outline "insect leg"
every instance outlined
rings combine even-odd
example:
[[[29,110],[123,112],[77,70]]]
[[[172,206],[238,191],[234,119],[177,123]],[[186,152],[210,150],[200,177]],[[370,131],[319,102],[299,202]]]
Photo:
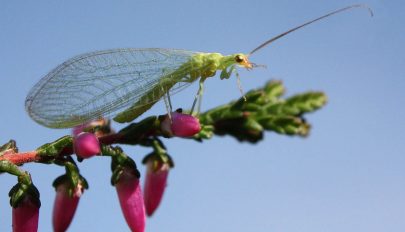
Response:
[[[169,104],[170,110],[171,112],[173,109],[170,96],[170,92],[168,90],[167,92],[167,99]]]
[[[172,109],[171,105],[170,100],[167,99],[168,95],[164,94],[163,97],[165,105],[167,112],[168,118],[169,116],[170,121],[172,121],[171,114]],[[162,91],[164,91],[163,87],[162,86]]]
[[[198,92],[197,93],[193,102],[192,107],[190,111],[190,115],[193,115],[193,112],[198,99],[199,98],[203,97],[202,96],[203,90],[204,80],[202,79],[200,79]]]
[[[246,99],[241,83],[239,74],[235,69],[235,73],[237,80],[237,85],[239,90],[241,94],[244,99],[245,102],[246,100]]]
[[[203,95],[201,92],[201,95],[199,95],[197,103],[197,110],[196,115],[199,115],[201,111],[202,99],[203,99]]]

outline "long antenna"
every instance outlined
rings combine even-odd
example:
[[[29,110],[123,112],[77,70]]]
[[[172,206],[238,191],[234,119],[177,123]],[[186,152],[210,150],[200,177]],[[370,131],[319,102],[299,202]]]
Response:
[[[272,38],[268,40],[256,48],[251,51],[248,55],[250,56],[250,55],[278,39],[290,33],[299,29],[315,22],[333,15],[350,9],[359,7],[364,8],[368,10],[371,16],[373,16],[373,12],[372,12],[371,8],[364,4],[355,4],[357,5],[353,5],[342,8],[334,11],[315,19],[309,21],[303,24],[291,29]]]

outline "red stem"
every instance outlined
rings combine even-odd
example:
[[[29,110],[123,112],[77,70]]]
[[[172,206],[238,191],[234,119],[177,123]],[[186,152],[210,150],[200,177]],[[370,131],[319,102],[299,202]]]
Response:
[[[10,152],[6,153],[1,156],[0,157],[0,161],[5,160],[6,160],[14,164],[19,165],[30,162],[36,162],[40,160],[41,160],[41,156],[38,155],[37,151],[29,151],[31,152],[16,153]]]
[[[16,165],[21,165],[25,163],[34,162],[38,162],[42,160],[44,160],[45,157],[40,156],[37,151],[24,152],[20,153],[15,153],[10,151],[5,153],[1,156],[0,157],[0,161],[5,160],[6,160]],[[98,138],[101,144],[109,145],[115,143],[119,142],[119,140],[122,136],[121,134],[117,133],[113,134],[105,135]],[[72,155],[73,151],[72,147],[66,147],[60,152],[59,156],[65,156]]]

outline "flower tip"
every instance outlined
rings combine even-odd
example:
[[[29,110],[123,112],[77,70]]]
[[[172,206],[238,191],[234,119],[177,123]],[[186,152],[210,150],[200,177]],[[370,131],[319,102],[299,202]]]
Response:
[[[152,163],[149,163],[147,169],[146,177],[145,181],[144,190],[144,198],[146,213],[149,217],[152,216],[160,204],[165,190],[170,167],[167,163],[160,165],[155,171]]]
[[[31,197],[25,197],[25,199],[16,207],[12,209],[12,222],[13,232],[36,232],[38,229],[39,207],[29,198]]]
[[[81,188],[74,192],[73,196],[70,197],[66,187],[62,185],[62,186],[58,187],[55,199],[53,213],[53,227],[55,232],[62,232],[66,231],[71,223],[73,218],[79,202],[80,196],[82,192]]]
[[[125,219],[132,232],[144,232],[145,229],[146,219],[144,203],[141,189],[139,179],[135,176],[126,170],[125,170],[123,175],[119,181],[115,184],[121,208]]]
[[[86,132],[83,132],[79,134],[74,138],[74,150],[77,155],[82,158],[89,158],[95,155],[100,153],[100,145],[98,139],[94,134]]]

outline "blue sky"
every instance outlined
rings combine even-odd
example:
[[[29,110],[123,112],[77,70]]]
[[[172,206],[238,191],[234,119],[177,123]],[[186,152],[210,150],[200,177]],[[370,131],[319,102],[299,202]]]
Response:
[[[347,12],[311,26],[286,37],[257,53],[250,59],[255,63],[268,65],[268,69],[257,69],[250,72],[240,71],[244,90],[259,87],[272,78],[284,81],[289,95],[310,90],[323,90],[330,100],[324,109],[307,117],[313,126],[310,136],[306,139],[286,137],[266,132],[265,140],[256,145],[241,144],[231,137],[217,137],[202,144],[174,138],[165,142],[176,164],[169,177],[169,185],[162,204],[155,215],[148,220],[147,231],[201,232],[206,231],[302,232],[381,231],[394,232],[405,231],[405,126],[404,122],[405,76],[405,18],[403,1],[365,1],[374,11],[376,17],[370,18],[364,9]],[[52,68],[74,55],[96,50],[125,47],[151,47],[174,48],[226,54],[249,51],[265,40],[296,25],[330,11],[354,3],[347,1],[128,1],[3,1],[0,5],[0,104],[2,111],[0,119],[0,144],[14,138],[21,151],[28,151],[71,132],[44,128],[30,119],[24,109],[24,100],[31,87]],[[127,231],[114,188],[109,185],[110,172],[109,159],[95,158],[80,164],[82,173],[90,182],[90,189],[82,198],[70,231]],[[51,216],[54,194],[51,184],[54,178],[63,173],[63,168],[30,163],[22,168],[31,172],[34,182],[42,194],[39,231],[51,231]],[[234,77],[224,81],[213,78],[207,81],[202,109],[208,109],[227,102],[240,96]],[[0,199],[0,231],[9,231],[11,224],[11,210],[8,204],[8,191],[15,183],[15,177],[2,174],[1,178]],[[173,97],[174,104],[184,108],[191,105],[193,93],[197,90],[195,85]],[[137,147],[125,147],[125,151],[137,161],[143,174],[144,168],[139,161],[150,151]],[[161,114],[165,112],[163,105],[158,103],[147,115]],[[123,126],[114,124],[117,129]]]

